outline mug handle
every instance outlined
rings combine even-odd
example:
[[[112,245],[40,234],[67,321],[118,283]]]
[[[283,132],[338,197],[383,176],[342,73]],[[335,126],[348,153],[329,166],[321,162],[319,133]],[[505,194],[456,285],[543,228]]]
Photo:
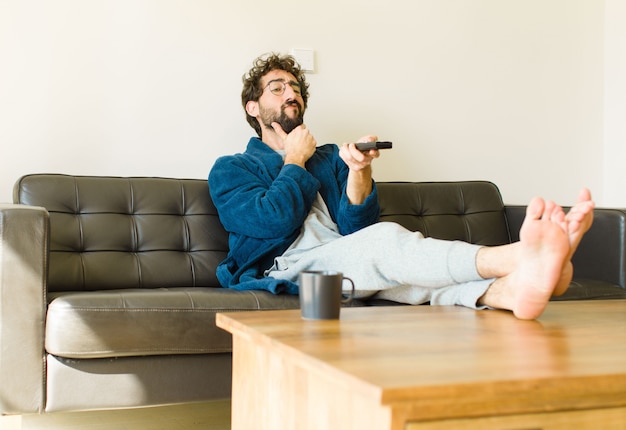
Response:
[[[351,284],[351,291],[348,297],[347,298],[342,300],[341,303],[344,304],[348,304],[353,300],[355,292],[355,285],[352,279],[344,276],[342,282],[346,280],[348,280]]]

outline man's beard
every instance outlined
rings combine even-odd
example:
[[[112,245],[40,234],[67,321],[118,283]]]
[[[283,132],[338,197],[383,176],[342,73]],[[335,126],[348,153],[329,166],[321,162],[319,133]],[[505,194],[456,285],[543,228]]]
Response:
[[[281,106],[280,114],[260,106],[260,114],[263,125],[268,129],[273,130],[272,123],[277,122],[287,134],[300,125],[303,124],[303,117],[304,113],[301,105],[296,101],[292,101]],[[290,104],[295,104],[298,108],[298,113],[296,117],[290,118],[285,112],[285,108],[289,107]]]

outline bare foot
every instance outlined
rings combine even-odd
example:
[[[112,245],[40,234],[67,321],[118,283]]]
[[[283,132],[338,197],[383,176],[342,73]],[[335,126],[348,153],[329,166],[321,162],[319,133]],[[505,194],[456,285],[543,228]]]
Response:
[[[520,232],[520,242],[507,247],[482,248],[477,257],[478,272],[485,278],[496,278],[477,303],[495,308],[512,310],[519,319],[534,319],[541,315],[552,295],[559,295],[565,292],[569,286],[573,275],[572,257],[584,235],[592,225],[594,204],[588,189],[583,189],[577,201],[566,216],[561,207],[552,202],[546,202],[539,198],[533,199],[527,207],[526,216]],[[506,269],[495,270],[495,266]],[[484,261],[493,261],[489,265]],[[499,254],[505,256],[497,259]],[[515,263],[507,265],[506,261]],[[498,263],[494,266],[493,260]]]
[[[531,201],[528,208],[526,217],[520,231],[520,241],[521,245],[519,267],[510,275],[509,286],[515,290],[513,309],[515,316],[521,319],[535,319],[543,312],[563,272],[564,265],[570,249],[570,243],[564,214],[561,208],[552,202],[545,202],[541,199],[537,198]]]
[[[478,301],[478,304],[496,308],[512,310],[518,319],[535,319],[542,313],[555,290],[562,282],[568,285],[571,279],[571,264],[567,258],[570,248],[570,237],[568,233],[566,217],[561,207],[552,202],[546,202],[540,198],[535,198],[528,205],[525,218],[520,231],[520,239],[515,249],[516,265],[510,273],[496,279]]]
[[[563,267],[561,275],[556,285],[552,294],[554,296],[561,296],[566,292],[570,285],[571,281],[573,277],[573,266],[571,262],[567,258]]]
[[[570,243],[570,250],[566,260],[571,260],[583,236],[589,229],[593,222],[593,211],[595,204],[591,199],[591,195],[589,189],[582,189],[576,203],[569,211],[565,217],[565,221],[567,224],[568,235]],[[554,296],[560,296],[568,289],[573,275],[573,269],[571,261],[567,261],[563,268],[562,275],[553,293]]]
[[[591,199],[591,195],[589,189],[583,189],[580,193],[577,201],[574,206],[570,209],[565,218],[567,225],[568,232],[570,243],[570,259],[576,250],[583,236],[590,228],[593,222],[593,210],[595,206],[594,202]]]

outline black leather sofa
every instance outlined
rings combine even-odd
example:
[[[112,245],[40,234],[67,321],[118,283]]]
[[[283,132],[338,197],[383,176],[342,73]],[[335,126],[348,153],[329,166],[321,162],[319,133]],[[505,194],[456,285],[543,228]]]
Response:
[[[3,415],[75,410],[123,408],[209,400],[229,397],[231,378],[231,336],[215,326],[215,313],[229,311],[298,308],[298,297],[257,291],[237,291],[221,288],[215,277],[215,266],[227,255],[228,237],[221,225],[204,180],[157,178],[96,177],[40,174],[21,177],[15,185],[14,204],[0,205],[0,410]],[[388,182],[378,184],[382,210],[381,221],[394,221],[428,236],[487,245],[504,244],[516,240],[525,207],[504,205],[498,187],[486,181],[427,183]],[[616,209],[595,209],[595,222],[574,257],[575,275],[571,288],[558,300],[625,298],[625,232],[626,212]],[[354,306],[393,305],[375,298],[356,302]]]

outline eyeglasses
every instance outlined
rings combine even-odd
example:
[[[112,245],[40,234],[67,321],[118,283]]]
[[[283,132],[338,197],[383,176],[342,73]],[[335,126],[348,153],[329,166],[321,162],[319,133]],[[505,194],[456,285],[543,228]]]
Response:
[[[301,96],[301,86],[299,83],[292,81],[286,81],[281,79],[277,79],[271,81],[266,85],[264,89],[268,87],[271,93],[278,96],[284,93],[287,85],[289,85],[297,96]]]

